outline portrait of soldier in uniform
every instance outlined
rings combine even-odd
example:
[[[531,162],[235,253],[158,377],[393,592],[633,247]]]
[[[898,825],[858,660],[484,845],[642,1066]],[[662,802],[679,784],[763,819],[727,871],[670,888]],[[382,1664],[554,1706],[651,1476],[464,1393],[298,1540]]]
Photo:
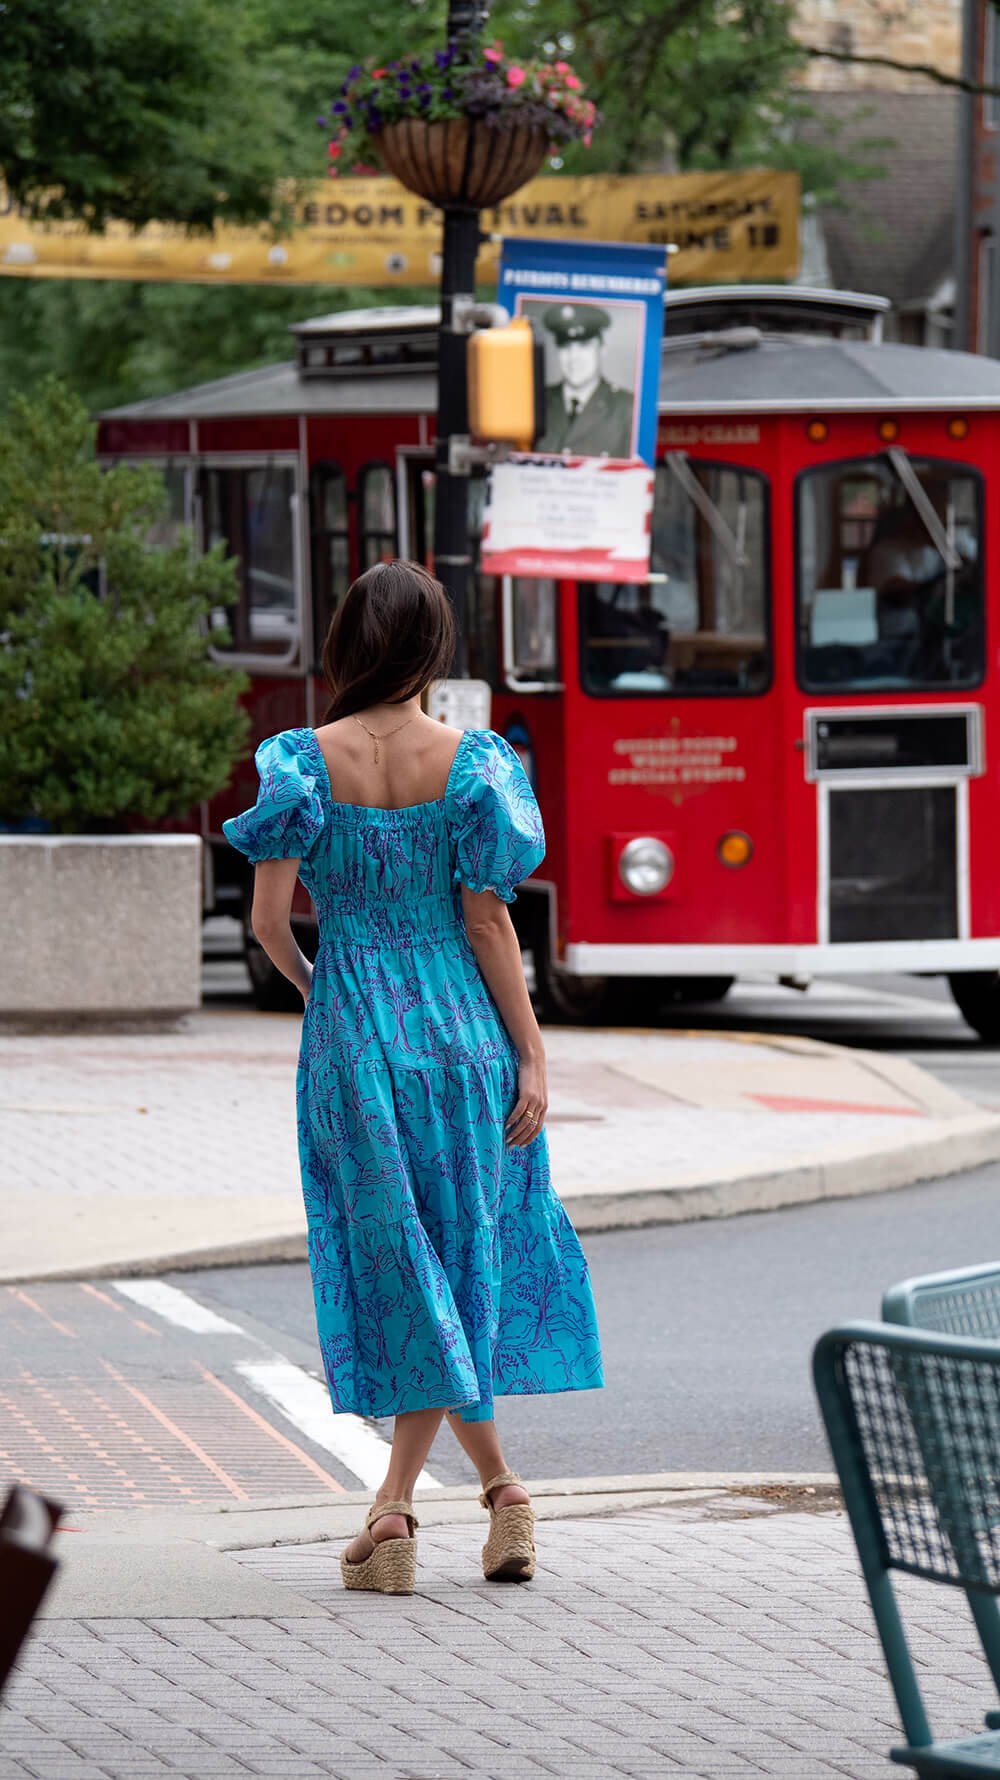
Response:
[[[613,323],[609,311],[593,302],[525,303],[521,311],[540,323],[549,337],[559,371],[559,380],[545,385],[545,429],[535,448],[540,451],[555,451],[587,456],[631,457],[632,449],[634,391],[614,384],[605,373],[606,336]]]

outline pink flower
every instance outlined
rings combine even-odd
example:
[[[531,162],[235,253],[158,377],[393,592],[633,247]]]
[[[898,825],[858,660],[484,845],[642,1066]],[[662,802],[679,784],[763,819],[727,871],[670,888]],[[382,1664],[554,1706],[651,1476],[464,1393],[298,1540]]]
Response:
[[[582,140],[584,147],[589,148],[592,143],[592,132],[588,129],[583,135]]]
[[[483,51],[484,59],[492,63],[497,63],[502,60],[503,52],[502,45],[498,40]]]
[[[569,64],[564,61],[557,61],[554,65],[556,72],[562,75],[566,75],[571,72]]]
[[[526,78],[526,74],[524,69],[516,65],[512,65],[507,71],[507,81],[509,86],[513,88],[518,88],[523,84]]]
[[[577,91],[582,89],[582,83],[579,78],[571,73],[568,73],[565,78],[565,85],[572,90]]]
[[[341,155],[341,145],[336,142],[331,142],[328,149],[329,157],[334,160]]]

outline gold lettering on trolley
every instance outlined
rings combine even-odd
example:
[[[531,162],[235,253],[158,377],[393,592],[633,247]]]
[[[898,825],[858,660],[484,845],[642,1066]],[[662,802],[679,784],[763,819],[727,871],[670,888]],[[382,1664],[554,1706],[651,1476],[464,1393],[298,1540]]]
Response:
[[[682,424],[668,425],[662,430],[666,446],[685,446],[701,444],[757,444],[760,439],[760,426],[755,423],[729,424],[712,423],[704,425]]]
[[[745,782],[747,769],[731,758],[738,750],[738,739],[732,736],[698,736],[673,734],[665,736],[616,740],[612,750],[617,756],[627,756],[627,764],[611,766],[607,782],[611,785],[638,785],[693,788]]]

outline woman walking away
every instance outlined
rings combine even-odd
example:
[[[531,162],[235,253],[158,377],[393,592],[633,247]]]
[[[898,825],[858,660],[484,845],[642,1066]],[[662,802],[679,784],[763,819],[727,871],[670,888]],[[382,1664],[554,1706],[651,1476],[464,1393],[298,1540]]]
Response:
[[[599,1341],[586,1261],[550,1179],[545,1133],[546,1064],[506,903],[543,858],[544,838],[534,796],[514,751],[494,732],[448,729],[421,712],[420,695],[449,669],[454,645],[452,609],[440,585],[417,564],[393,561],[366,570],[341,601],[324,648],[324,672],[333,697],[323,727],[286,730],[257,749],[260,790],[255,808],[225,823],[226,836],[257,866],[252,916],[256,938],[306,1001],[298,1075],[300,1151],[319,1339],[334,1410],[396,1419],[388,1469],[362,1531],[340,1559],[346,1587],[411,1594],[415,1575],[414,1489],[444,1414],[481,1478],[490,1523],[482,1561],[487,1579],[528,1580],[535,1567],[531,1498],[503,1457],[493,1418],[495,1396],[576,1390],[603,1384]],[[321,934],[314,968],[298,949],[288,918],[297,875],[315,902]]]

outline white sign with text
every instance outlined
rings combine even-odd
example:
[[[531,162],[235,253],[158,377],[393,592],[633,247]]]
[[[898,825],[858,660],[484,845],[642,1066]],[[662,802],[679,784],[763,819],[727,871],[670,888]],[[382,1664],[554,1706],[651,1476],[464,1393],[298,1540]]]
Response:
[[[642,461],[586,457],[552,457],[515,455],[492,468],[481,546],[481,569],[486,574],[624,582],[646,582],[649,577],[654,472]]]

